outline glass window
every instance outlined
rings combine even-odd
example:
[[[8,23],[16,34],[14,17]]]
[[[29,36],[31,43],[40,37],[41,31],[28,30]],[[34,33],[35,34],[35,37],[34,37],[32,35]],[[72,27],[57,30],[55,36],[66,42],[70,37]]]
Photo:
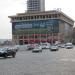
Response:
[[[43,18],[45,18],[45,15],[43,15]]]
[[[38,20],[39,18],[39,16],[35,16],[37,17]]]
[[[55,14],[55,18],[57,18],[57,14]]]
[[[19,36],[19,39],[23,39],[23,36]]]
[[[17,39],[17,36],[14,36],[14,39]]]
[[[25,19],[25,17],[21,17],[23,18],[24,21]]]
[[[19,44],[22,45],[23,45],[23,40],[19,40]]]
[[[22,17],[20,17],[20,20],[22,20]]]
[[[31,16],[31,19],[33,19],[33,16]]]
[[[51,18],[51,15],[49,15],[49,18]]]

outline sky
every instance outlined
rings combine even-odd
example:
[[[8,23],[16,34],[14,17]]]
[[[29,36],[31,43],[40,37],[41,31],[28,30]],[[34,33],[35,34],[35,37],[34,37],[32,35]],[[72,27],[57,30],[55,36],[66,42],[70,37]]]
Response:
[[[10,20],[8,17],[8,16],[15,15],[18,13],[24,13],[26,10],[26,1],[28,0],[0,0],[0,39],[12,39],[12,29],[11,25]],[[75,21],[75,7],[74,9],[75,5],[75,0],[45,0],[45,9],[46,11],[51,10],[57,9],[60,8],[62,12],[63,12],[70,17]]]

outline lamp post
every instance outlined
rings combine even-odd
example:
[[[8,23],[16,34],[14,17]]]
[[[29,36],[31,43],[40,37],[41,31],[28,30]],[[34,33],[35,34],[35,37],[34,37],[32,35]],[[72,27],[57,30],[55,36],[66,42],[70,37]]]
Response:
[[[54,32],[53,25],[51,23],[51,28],[52,40],[52,45],[54,40],[54,34],[53,36]]]
[[[29,37],[29,28],[28,30],[28,45],[30,40]]]
[[[48,26],[47,29],[48,29],[47,32],[48,35],[47,38],[49,41],[50,43],[50,36],[51,26]]]

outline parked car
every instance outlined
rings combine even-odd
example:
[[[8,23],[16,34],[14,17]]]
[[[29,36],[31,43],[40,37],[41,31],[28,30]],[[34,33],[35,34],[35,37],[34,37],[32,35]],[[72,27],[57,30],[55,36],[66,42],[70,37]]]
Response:
[[[42,48],[39,44],[37,47],[36,45],[32,51],[33,52],[42,52]]]
[[[31,50],[34,49],[34,44],[28,44],[27,46],[27,50]]]
[[[72,49],[73,47],[72,43],[66,43],[65,47],[68,49]]]
[[[6,57],[10,56],[15,57],[16,53],[16,51],[8,48],[0,48],[0,57],[8,58]]]
[[[57,51],[59,49],[57,45],[51,45],[50,50],[53,51]]]
[[[13,51],[18,52],[18,48],[16,47],[10,47],[7,49]]]
[[[17,53],[19,49],[19,45],[15,45],[13,48],[15,50],[16,50]]]
[[[62,48],[65,48],[65,44],[60,44],[61,49]]]
[[[39,44],[42,46],[42,49],[49,49],[50,47],[50,43],[43,43]]]

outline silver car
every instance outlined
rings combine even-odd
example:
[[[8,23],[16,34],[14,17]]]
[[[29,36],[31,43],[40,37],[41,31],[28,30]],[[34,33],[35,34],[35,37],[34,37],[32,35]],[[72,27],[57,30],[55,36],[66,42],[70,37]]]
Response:
[[[60,48],[56,45],[51,45],[50,50],[52,51],[56,51]]]
[[[66,43],[65,47],[68,49],[72,49],[73,47],[72,43]]]
[[[39,44],[37,47],[36,45],[32,51],[33,52],[42,52],[42,48]]]

